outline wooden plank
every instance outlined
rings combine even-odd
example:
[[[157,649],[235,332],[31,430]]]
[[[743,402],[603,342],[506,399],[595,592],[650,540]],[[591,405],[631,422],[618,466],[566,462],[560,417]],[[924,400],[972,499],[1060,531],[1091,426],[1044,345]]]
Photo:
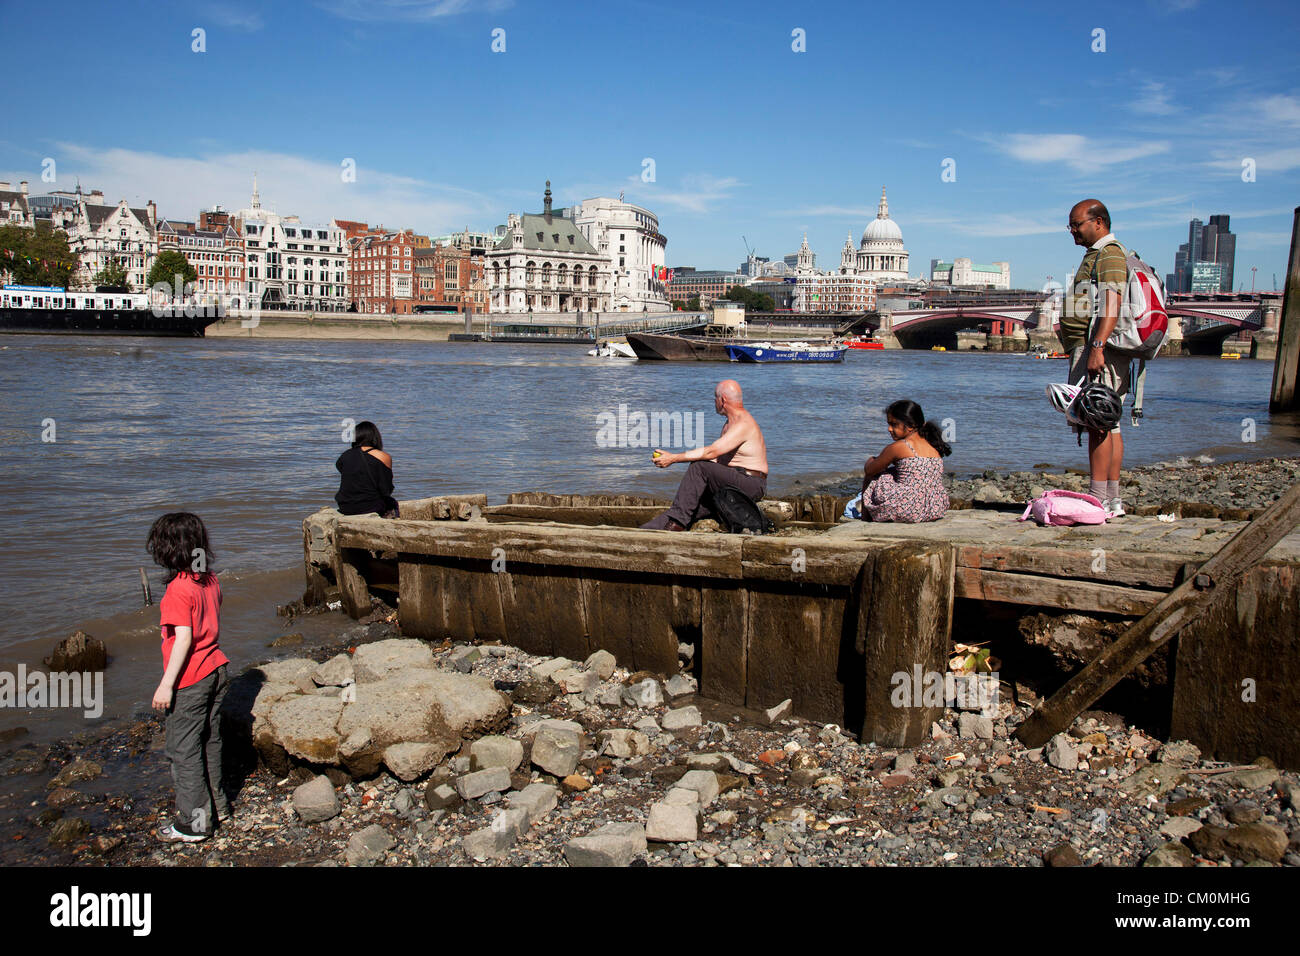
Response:
[[[1056,733],[1064,730],[1083,709],[1091,705],[1134,667],[1191,622],[1222,592],[1236,587],[1244,574],[1264,557],[1266,553],[1300,522],[1300,484],[1294,485],[1258,518],[1248,524],[1202,565],[1194,577],[1180,585],[1047,700],[1021,726],[1016,734],[1027,747],[1040,747]]]
[[[677,672],[677,633],[673,626],[674,610],[674,582],[653,583],[637,576],[601,572],[600,577],[588,576],[584,584],[583,599],[591,649],[605,649],[614,655],[620,665],[634,671],[645,670],[669,676]]]
[[[1248,762],[1267,755],[1281,768],[1300,770],[1300,669],[1300,644],[1296,640],[1296,621],[1300,619],[1300,569],[1294,565],[1268,562],[1249,570],[1235,589],[1225,590],[1178,636],[1170,737],[1195,742],[1206,759]]]
[[[487,507],[487,498],[485,494],[471,494],[469,495],[460,495],[438,496],[399,502],[399,512],[402,519],[413,520],[432,520],[445,519],[461,505]]]
[[[534,654],[564,657],[581,662],[595,649],[590,646],[580,573],[567,568],[556,569],[554,573],[540,573],[534,566],[506,564],[506,571],[498,575],[502,607],[508,643]]]
[[[1150,588],[1172,589],[1178,582],[1178,575],[1185,558],[1164,554],[1155,554],[1106,549],[1104,565],[1099,565],[1094,549],[1085,550],[1062,547],[1004,547],[981,545],[958,545],[956,566],[983,570],[1033,574],[1082,580],[1089,579],[1105,583],[1138,585]]]
[[[507,561],[584,568],[595,567],[625,572],[734,578],[741,577],[741,536],[692,534],[617,529],[513,524],[476,524],[351,517],[340,519],[336,539],[339,546],[490,561],[501,548]]]
[[[1300,206],[1294,212],[1292,237],[1275,361],[1275,366],[1270,395],[1270,412],[1281,412],[1300,408]]]
[[[671,500],[649,496],[630,494],[579,495],[571,494],[555,494],[540,492],[521,492],[510,494],[507,499],[507,505],[527,505],[549,507],[602,507],[655,506],[660,511],[671,505]]]
[[[722,703],[745,705],[747,690],[747,656],[749,640],[748,628],[751,621],[748,611],[750,591],[736,583],[713,582],[701,588],[701,641],[698,649],[701,693]]]
[[[950,645],[954,594],[955,549],[947,543],[910,542],[876,553],[871,576],[864,575],[859,584],[857,626],[857,647],[864,657],[862,742],[873,741],[882,746],[912,747],[929,738],[931,724],[942,716],[943,706],[927,706],[912,693],[911,674],[932,672],[945,673]],[[901,684],[898,674],[908,678],[909,694],[905,702],[894,693]]]
[[[1034,606],[1051,607],[1075,611],[1112,613],[1128,616],[1139,616],[1154,607],[1166,595],[1159,591],[1032,575],[980,570],[975,568],[957,567],[956,572],[956,596],[962,598]]]
[[[561,523],[591,526],[609,526],[627,528],[637,528],[664,510],[657,506],[558,507],[537,505],[507,504],[484,509],[484,516],[492,523],[515,523],[531,521],[549,521]]]
[[[440,640],[447,636],[443,599],[440,587],[441,581],[440,570],[426,556],[415,556],[399,562],[398,568],[399,586],[398,616],[403,637],[418,638],[428,640]]]
[[[473,580],[484,576],[487,569],[481,565],[482,571],[439,563],[436,567],[435,581],[443,606],[443,618],[446,629],[445,638],[461,641],[473,641],[477,637],[474,612],[470,597]]]
[[[748,537],[743,539],[741,558],[744,578],[757,580],[812,583],[848,587],[856,581],[863,565],[880,545],[857,542],[837,542],[814,538],[794,538]]]
[[[369,588],[366,581],[364,570],[369,565],[370,557],[366,550],[338,547],[337,552],[336,576],[339,586],[343,609],[352,619],[357,619],[369,613],[371,606]]]
[[[842,726],[845,719],[845,677],[857,684],[861,679],[860,668],[848,676],[841,667],[846,654],[853,655],[854,628],[844,629],[844,589],[831,589],[807,582],[789,584],[765,584],[762,590],[750,589],[747,609],[746,684],[745,702],[753,709],[767,709],[787,698],[791,699],[793,712],[802,717]]]

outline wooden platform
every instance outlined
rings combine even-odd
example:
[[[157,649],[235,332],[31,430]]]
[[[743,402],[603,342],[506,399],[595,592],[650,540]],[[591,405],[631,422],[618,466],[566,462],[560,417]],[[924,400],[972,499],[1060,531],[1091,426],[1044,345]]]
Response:
[[[399,618],[404,634],[433,640],[504,641],[533,653],[582,659],[599,648],[610,650],[625,667],[675,673],[679,640],[696,644],[701,694],[725,702],[765,708],[790,697],[799,715],[860,730],[864,740],[906,746],[921,740],[940,708],[891,706],[891,679],[899,673],[946,671],[953,617],[967,600],[1140,618],[1238,530],[1243,523],[1191,518],[1169,523],[1134,516],[1097,528],[1040,528],[1005,512],[967,510],[922,526],[790,521],[773,536],[652,532],[634,528],[660,506],[623,497],[517,496],[507,505],[489,506],[481,495],[402,503],[403,520],[342,516],[327,509],[304,522],[308,593],[321,597],[335,584],[354,617],[369,609],[369,586],[381,587],[375,554],[396,565]],[[1213,756],[1247,761],[1263,754],[1286,766],[1300,766],[1300,737],[1291,730],[1300,714],[1300,648],[1294,623],[1300,610],[1300,534],[1291,534],[1239,586],[1218,596],[1204,623],[1194,622],[1176,651],[1175,706],[1179,730]],[[1254,680],[1254,698],[1247,703],[1240,693],[1242,679]],[[784,512],[799,518],[809,513],[797,499]]]

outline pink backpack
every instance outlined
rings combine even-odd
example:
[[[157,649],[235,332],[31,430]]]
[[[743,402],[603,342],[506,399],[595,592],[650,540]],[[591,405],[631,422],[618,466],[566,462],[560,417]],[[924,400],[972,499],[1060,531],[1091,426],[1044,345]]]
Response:
[[[1106,523],[1108,516],[1101,503],[1095,496],[1066,490],[1050,490],[1030,502],[1019,520],[1024,521],[1032,518],[1040,525],[1066,526],[1078,524],[1097,525]]]

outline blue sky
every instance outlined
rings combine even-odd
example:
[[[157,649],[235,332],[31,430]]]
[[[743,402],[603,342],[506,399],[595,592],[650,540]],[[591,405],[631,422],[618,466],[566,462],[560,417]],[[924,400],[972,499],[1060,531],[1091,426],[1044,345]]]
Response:
[[[336,216],[437,234],[464,227],[491,228],[513,211],[538,211],[548,177],[558,205],[620,192],[658,214],[672,265],[733,269],[746,254],[741,237],[771,258],[794,252],[805,230],[823,268],[834,266],[847,233],[857,242],[885,184],[916,275],[926,274],[931,257],[1010,261],[1014,286],[1031,288],[1071,271],[1080,257],[1064,228],[1070,204],[1092,194],[1111,206],[1116,233],[1164,274],[1191,218],[1227,212],[1238,235],[1236,283],[1265,289],[1284,278],[1294,208],[1300,201],[1300,6],[1293,2],[1213,4],[1207,0],[1133,0],[1127,3],[617,3],[442,0],[328,0],[263,4],[247,0],[46,3],[36,30],[29,7],[0,3],[7,24],[30,23],[7,43],[3,70],[9,105],[0,138],[0,179],[30,181],[34,193],[81,184],[136,203],[154,198],[162,215],[192,220],[200,208],[245,206],[256,169],[263,205],[316,222]],[[40,182],[46,159],[54,160],[55,183]],[[340,175],[347,159],[356,161],[355,183]],[[195,28],[204,30],[205,52],[193,52]],[[1254,160],[1254,182],[1243,182],[1243,160]],[[504,30],[504,52],[492,51],[494,30]],[[954,160],[955,182],[941,179],[946,159]],[[654,182],[642,180],[646,159],[653,160]]]

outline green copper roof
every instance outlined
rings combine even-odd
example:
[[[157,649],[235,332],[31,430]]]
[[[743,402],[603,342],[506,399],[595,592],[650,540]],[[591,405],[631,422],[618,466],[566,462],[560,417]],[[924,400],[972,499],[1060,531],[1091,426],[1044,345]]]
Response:
[[[552,215],[549,224],[542,214],[523,214],[522,218],[522,249],[529,251],[548,252],[572,252],[595,256],[598,252],[581,233],[574,221],[560,216]],[[493,251],[504,251],[516,248],[513,235],[508,231]]]

